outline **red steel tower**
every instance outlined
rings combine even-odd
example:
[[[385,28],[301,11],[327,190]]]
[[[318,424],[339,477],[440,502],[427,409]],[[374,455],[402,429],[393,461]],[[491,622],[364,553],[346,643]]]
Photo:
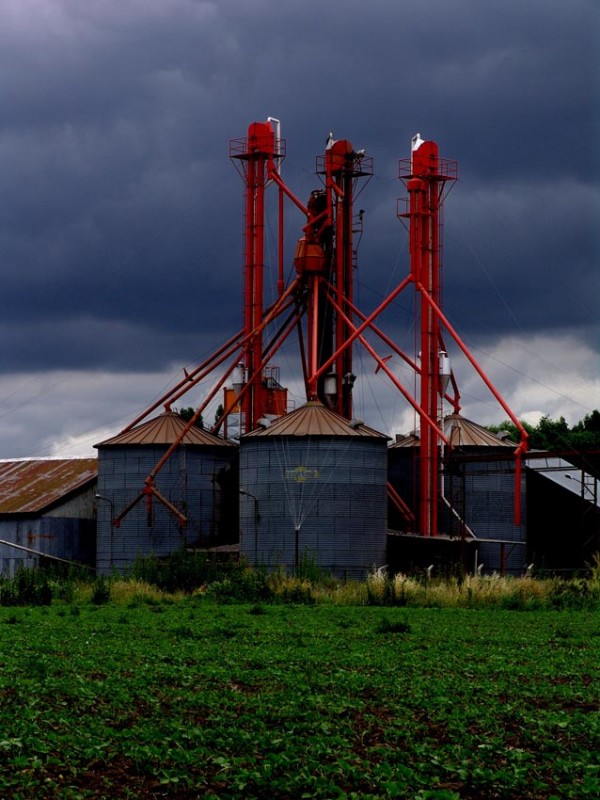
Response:
[[[437,143],[430,141],[422,141],[418,133],[413,139],[409,171],[404,177],[409,195],[409,219],[411,278],[419,298],[418,309],[420,328],[420,413],[443,429],[441,400],[447,389],[447,376],[442,377],[441,371],[446,365],[439,318],[435,310],[436,306],[441,308],[441,211],[446,187],[457,178],[457,162],[439,158]],[[436,535],[438,526],[440,466],[441,445],[444,437],[430,425],[422,424],[419,451],[419,531],[425,536]]]
[[[236,376],[236,385],[241,389],[246,383],[250,387],[239,400],[245,432],[256,428],[259,420],[269,411],[269,391],[263,372],[263,337],[264,297],[265,191],[271,175],[284,157],[284,144],[275,134],[274,120],[255,122],[249,125],[247,139],[232,140],[230,147],[230,156],[238,166],[246,186],[245,197],[244,308],[244,333],[243,358],[238,367],[244,371]]]
[[[418,504],[418,532],[427,537],[437,535],[441,479],[440,469],[443,448],[450,445],[443,432],[442,401],[444,397],[451,403],[456,414],[460,408],[460,398],[457,386],[450,369],[442,332],[446,330],[471,363],[520,432],[521,440],[515,452],[516,464],[515,520],[520,522],[520,488],[521,457],[526,449],[527,433],[485,374],[443,313],[441,284],[442,210],[444,197],[447,189],[457,177],[457,162],[440,158],[436,142],[422,140],[419,133],[413,136],[410,159],[400,161],[400,177],[405,183],[408,193],[408,209],[398,216],[409,219],[410,275],[417,297],[417,312],[420,335],[420,366],[416,368],[420,378],[419,413],[421,421],[418,467],[419,481]],[[447,392],[450,381],[454,392],[450,397]]]
[[[352,347],[347,344],[353,312],[353,271],[355,264],[353,237],[355,226],[353,207],[357,179],[372,175],[372,160],[362,151],[355,151],[350,141],[328,138],[324,155],[317,158],[317,173],[322,176],[324,188],[312,191],[306,206],[298,199],[281,178],[279,167],[285,151],[284,143],[276,136],[277,120],[250,124],[247,139],[232,140],[229,152],[245,183],[244,335],[243,380],[237,383],[236,399],[242,412],[243,432],[253,430],[273,406],[268,383],[265,379],[265,353],[273,354],[288,334],[265,348],[264,335],[266,315],[270,312],[272,321],[293,306],[295,312],[289,320],[300,336],[300,349],[307,399],[318,399],[347,418],[352,417]],[[265,218],[265,189],[269,183],[277,184],[279,191],[278,301],[269,310],[265,308],[263,271]],[[286,289],[284,281],[283,215],[285,196],[306,216],[302,237],[297,244],[294,262],[297,277]],[[305,315],[307,324],[303,327],[300,321]],[[225,408],[225,418],[231,409]]]
[[[450,445],[443,432],[442,397],[459,410],[459,392],[448,368],[443,332],[448,333],[482,378],[522,435],[516,451],[516,481],[520,482],[520,458],[526,447],[526,433],[443,314],[441,283],[441,212],[446,189],[457,179],[457,163],[440,158],[436,144],[414,136],[410,160],[401,161],[400,178],[406,182],[409,204],[400,216],[409,220],[411,273],[367,316],[354,303],[354,274],[356,255],[353,237],[362,224],[362,214],[354,215],[358,180],[372,175],[372,161],[362,150],[356,151],[347,139],[335,140],[330,133],[323,156],[317,157],[317,171],[323,186],[312,192],[305,206],[284,182],[279,170],[285,155],[285,142],[279,137],[279,122],[273,118],[250,124],[246,138],[231,140],[229,153],[245,184],[245,211],[243,289],[243,327],[181,381],[128,426],[126,432],[163,404],[168,411],[174,403],[207,376],[220,373],[183,431],[147,477],[143,490],[115,519],[115,525],[144,497],[147,501],[150,520],[152,499],[165,503],[184,526],[186,519],[182,511],[171,507],[155,488],[156,475],[180,444],[181,440],[220,392],[224,393],[224,411],[212,430],[216,433],[232,414],[240,415],[240,434],[256,429],[265,418],[287,412],[287,395],[270,360],[292,334],[296,334],[307,399],[317,399],[348,419],[352,418],[353,346],[358,341],[419,415],[421,424],[418,507],[414,510],[388,485],[390,496],[412,529],[427,537],[437,535],[442,448]],[[420,360],[407,355],[377,326],[377,318],[410,283],[416,291],[420,334]],[[277,297],[266,306],[264,281],[266,193],[271,184],[278,188]],[[284,207],[287,198],[306,218],[294,257],[295,276],[286,284],[284,277]],[[420,378],[419,396],[415,399],[389,366],[389,350],[405,361]],[[365,336],[367,331],[385,344],[387,354],[382,358]],[[521,515],[516,492],[515,518]]]

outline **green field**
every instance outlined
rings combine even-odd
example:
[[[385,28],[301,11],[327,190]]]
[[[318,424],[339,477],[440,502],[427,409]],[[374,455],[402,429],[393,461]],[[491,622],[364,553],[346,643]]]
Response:
[[[41,608],[0,608],[0,799],[32,798],[370,798],[471,798],[593,798],[600,796],[600,612],[592,610],[532,611],[355,607],[323,605],[220,605],[204,597],[190,597],[174,602],[52,604]]]

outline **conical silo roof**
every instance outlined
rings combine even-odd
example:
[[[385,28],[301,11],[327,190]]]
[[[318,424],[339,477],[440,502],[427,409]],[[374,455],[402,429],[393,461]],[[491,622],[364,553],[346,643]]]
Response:
[[[257,429],[247,434],[243,438],[251,437],[290,436],[298,437],[307,436],[389,438],[385,435],[371,428],[360,421],[350,421],[324,406],[320,401],[310,401],[298,409],[279,418],[268,427]]]
[[[179,439],[188,422],[174,412],[166,412],[102,442],[94,446],[101,447],[132,445],[150,445],[169,446]],[[181,440],[180,444],[207,447],[235,447],[236,445],[194,425],[186,432]]]
[[[444,421],[444,432],[453,447],[516,447],[515,443],[509,439],[501,437],[482,426],[458,414],[449,414]],[[391,446],[392,448],[415,447],[419,440],[419,433],[415,432],[397,439]]]
[[[458,414],[450,414],[445,419],[445,433],[452,446],[463,446],[516,447],[515,443],[505,438],[502,438],[486,428]]]

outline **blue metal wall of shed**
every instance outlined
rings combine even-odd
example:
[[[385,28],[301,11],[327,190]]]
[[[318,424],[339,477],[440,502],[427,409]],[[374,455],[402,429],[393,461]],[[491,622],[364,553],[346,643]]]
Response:
[[[0,539],[44,554],[62,559],[88,564],[93,563],[95,544],[95,525],[92,520],[71,518],[42,517],[7,519],[0,521]],[[31,568],[39,565],[41,556],[6,544],[0,544],[0,574],[11,578],[19,568]]]
[[[157,476],[156,487],[164,497],[187,516],[188,524],[182,530],[173,514],[161,503],[154,499],[152,525],[148,526],[145,499],[128,513],[116,530],[111,524],[111,514],[116,515],[126,507],[143,488],[145,479],[166,451],[165,447],[137,446],[121,447],[99,447],[98,493],[111,502],[99,500],[98,511],[97,569],[101,575],[116,571],[128,571],[137,558],[152,554],[164,557],[183,547],[205,544],[220,533],[222,511],[227,503],[232,504],[220,479],[231,469],[232,454],[228,450],[226,456],[221,452],[207,452],[198,448],[181,447],[168,460]]]
[[[527,566],[526,490],[524,473],[521,483],[522,524],[518,527],[514,523],[515,489],[514,461],[495,459],[491,453],[489,460],[483,461],[462,462],[453,474],[446,472],[444,476],[444,494],[456,513],[452,512],[444,501],[440,502],[439,519],[439,532],[460,537],[463,520],[479,540],[505,540],[503,564],[501,542],[484,542],[478,545],[477,563],[483,564],[486,572],[500,571],[503,567],[508,573],[521,574]],[[419,474],[419,466],[413,448],[388,448],[390,482],[411,506],[415,508]],[[484,453],[483,449],[470,448],[475,452]]]
[[[527,539],[525,474],[523,473],[520,486],[522,521],[519,526],[514,524],[515,496],[515,469],[512,461],[490,459],[482,462],[467,462],[464,466],[464,478],[447,475],[445,479],[446,495],[477,537],[484,541],[478,545],[478,563],[483,565],[486,572],[505,570],[509,574],[522,574],[527,565]],[[449,532],[460,533],[460,521],[446,509],[443,518]],[[501,554],[504,548],[504,559]],[[484,540],[497,540],[489,542]]]
[[[269,567],[284,566],[291,570],[295,565],[297,527],[299,555],[314,560],[320,568],[335,575],[357,577],[365,575],[371,568],[385,564],[387,528],[387,453],[385,440],[314,437],[267,437],[240,441],[240,488],[243,492],[240,513],[240,546],[242,554],[252,563]]]

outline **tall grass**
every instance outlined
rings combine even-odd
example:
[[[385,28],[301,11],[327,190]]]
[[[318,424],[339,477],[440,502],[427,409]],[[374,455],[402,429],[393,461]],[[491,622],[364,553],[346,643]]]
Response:
[[[67,604],[113,604],[125,606],[179,602],[186,597],[205,598],[220,603],[280,603],[375,606],[535,610],[552,609],[600,609],[600,557],[596,558],[588,577],[572,579],[467,575],[462,577],[431,578],[426,575],[389,574],[384,570],[375,570],[362,581],[341,581],[321,572],[310,560],[291,573],[282,568],[271,571],[252,567],[243,561],[215,562],[204,555],[178,553],[164,561],[149,559],[137,562],[131,576],[94,577],[85,572],[58,576],[40,569],[20,571],[11,579],[0,576],[0,606]]]
[[[462,578],[429,579],[425,577],[415,577],[399,574],[392,576],[380,571],[370,574],[365,581],[366,603],[372,605],[454,608],[491,608],[533,610],[549,608],[600,608],[600,569],[597,564],[589,578],[565,580],[556,578],[510,577],[494,574],[489,576],[469,575]]]

